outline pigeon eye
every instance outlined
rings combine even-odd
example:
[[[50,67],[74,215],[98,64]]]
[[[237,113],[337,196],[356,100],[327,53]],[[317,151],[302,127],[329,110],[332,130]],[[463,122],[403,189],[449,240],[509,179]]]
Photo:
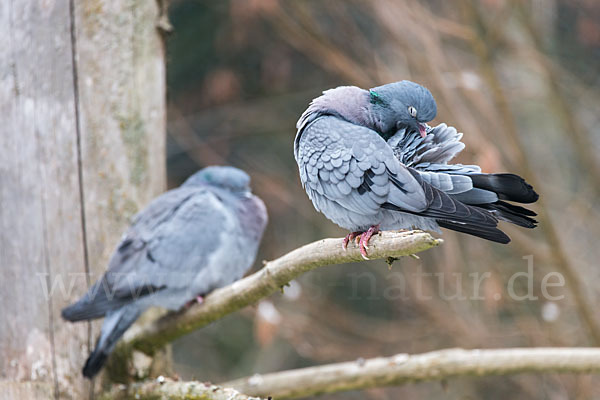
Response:
[[[411,117],[415,118],[417,114],[417,110],[413,106],[409,106],[408,109],[408,111]]]

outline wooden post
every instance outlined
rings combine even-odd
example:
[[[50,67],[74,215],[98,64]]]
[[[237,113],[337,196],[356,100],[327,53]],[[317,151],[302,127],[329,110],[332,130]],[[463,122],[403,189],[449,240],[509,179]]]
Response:
[[[105,270],[108,259],[131,216],[165,188],[165,61],[163,41],[155,25],[161,19],[159,2],[140,0],[46,0],[8,0],[0,3],[0,171],[0,336],[0,398],[36,398],[41,397],[80,398],[88,396],[90,388],[80,371],[98,330],[98,324],[69,324],[60,319],[60,310],[85,292],[89,284]]]

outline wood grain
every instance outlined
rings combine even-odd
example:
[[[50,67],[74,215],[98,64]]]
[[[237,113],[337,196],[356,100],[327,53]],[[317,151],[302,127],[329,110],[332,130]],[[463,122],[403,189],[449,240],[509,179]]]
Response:
[[[79,375],[91,338],[86,324],[69,324],[60,319],[60,309],[87,291],[89,271],[92,280],[105,269],[106,263],[130,217],[153,197],[165,189],[165,72],[163,42],[155,26],[159,9],[155,2],[131,1],[52,1],[14,0],[0,5],[0,40],[3,50],[0,56],[0,110],[3,120],[0,131],[0,264],[3,274],[0,284],[0,304],[6,309],[0,330],[0,379],[12,388],[0,397],[36,397],[42,388],[60,398],[80,398],[88,395],[90,385]]]

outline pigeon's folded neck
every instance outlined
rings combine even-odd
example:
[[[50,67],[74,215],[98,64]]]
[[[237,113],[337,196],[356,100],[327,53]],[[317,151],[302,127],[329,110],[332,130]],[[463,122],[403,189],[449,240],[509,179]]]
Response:
[[[297,124],[297,128],[301,130],[318,117],[326,115],[332,115],[354,124],[367,127],[376,131],[381,134],[379,128],[376,117],[376,113],[373,112],[368,91],[354,86],[343,86],[323,92],[323,95],[313,100],[308,108],[303,114]]]

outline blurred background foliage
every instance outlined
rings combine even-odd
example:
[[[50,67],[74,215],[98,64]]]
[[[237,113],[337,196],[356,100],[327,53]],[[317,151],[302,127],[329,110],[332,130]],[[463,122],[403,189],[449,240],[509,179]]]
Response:
[[[316,239],[347,234],[314,210],[299,182],[292,149],[296,120],[311,100],[323,90],[340,85],[355,85],[366,88],[407,78],[429,87],[438,102],[438,115],[433,123],[446,122],[463,132],[467,147],[457,161],[480,164],[485,172],[510,171],[525,176],[543,197],[533,208],[539,213],[540,228],[530,232],[502,224],[514,241],[506,247],[446,231],[443,246],[424,253],[420,260],[402,258],[390,270],[384,261],[329,267],[307,274],[278,295],[177,341],[174,346],[175,369],[182,378],[218,382],[251,374],[404,352],[415,353],[449,347],[570,346],[600,345],[598,304],[600,275],[597,240],[599,233],[600,149],[600,2],[594,0],[370,1],[344,0],[235,0],[219,1],[177,0],[169,8],[174,31],[168,38],[168,158],[169,186],[176,186],[197,169],[210,164],[231,164],[245,169],[252,176],[254,191],[266,202],[271,218],[256,265]],[[549,375],[452,379],[448,384],[427,383],[324,396],[333,399],[453,398],[584,399],[600,391],[600,380],[591,376]],[[527,272],[527,255],[533,255],[533,300],[516,300],[509,295],[507,283],[516,272]],[[549,272],[560,272],[566,281],[564,288],[550,288],[550,295],[565,297],[556,301],[541,293],[541,282]],[[516,280],[515,293],[526,294],[529,283],[523,275]],[[482,278],[479,292],[474,279]]]

